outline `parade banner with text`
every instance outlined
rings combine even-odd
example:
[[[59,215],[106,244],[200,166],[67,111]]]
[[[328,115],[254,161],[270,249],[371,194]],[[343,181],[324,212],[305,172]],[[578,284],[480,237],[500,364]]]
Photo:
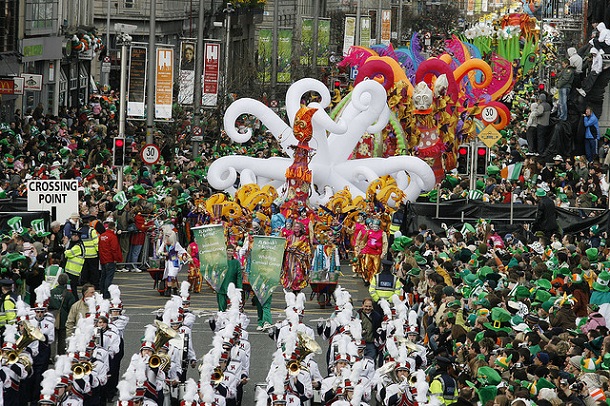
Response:
[[[203,277],[212,287],[216,291],[221,285],[223,279],[227,271],[228,267],[224,229],[222,225],[207,225],[209,226],[195,227],[191,228],[194,238],[199,250],[200,270]]]
[[[203,106],[214,107],[217,105],[219,88],[219,77],[220,43],[216,42],[206,42],[204,46],[204,70],[203,85],[202,104]]]
[[[270,29],[259,29],[258,56],[258,64],[257,68],[258,72],[258,79],[260,83],[270,83],[271,75],[272,32]]]
[[[391,10],[382,10],[381,17],[381,44],[388,45],[390,44],[391,36],[391,14],[392,14]]]
[[[279,38],[278,45],[278,60],[277,83],[291,83],[291,72],[292,50],[292,30],[286,29],[280,29],[278,33]]]
[[[365,17],[361,17],[360,34],[360,46],[367,47],[367,48],[371,46],[371,18],[367,16]]]
[[[181,43],[181,48],[179,76],[179,84],[178,103],[188,105],[193,104],[194,87],[195,79],[195,66],[196,44],[195,39],[184,39]]]
[[[128,92],[127,115],[131,117],[145,117],[145,100],[147,61],[147,48],[144,46],[131,46],[129,68]]]
[[[286,239],[280,237],[254,236],[253,244],[251,252],[250,272],[248,278],[253,291],[261,303],[265,303],[269,297],[273,294],[274,289],[280,285],[280,276],[286,243]]]
[[[155,118],[160,119],[172,119],[173,86],[173,77],[174,51],[172,48],[162,47],[158,47],[156,51],[157,55],[155,91]]]

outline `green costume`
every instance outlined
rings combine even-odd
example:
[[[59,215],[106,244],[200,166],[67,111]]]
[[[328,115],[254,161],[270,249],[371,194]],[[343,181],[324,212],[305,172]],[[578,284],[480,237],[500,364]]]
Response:
[[[236,259],[232,259],[228,261],[228,268],[223,280],[217,292],[217,300],[219,311],[226,311],[227,307],[227,290],[228,286],[231,282],[234,283],[235,287],[241,289],[242,287],[242,277],[241,266],[240,262]]]

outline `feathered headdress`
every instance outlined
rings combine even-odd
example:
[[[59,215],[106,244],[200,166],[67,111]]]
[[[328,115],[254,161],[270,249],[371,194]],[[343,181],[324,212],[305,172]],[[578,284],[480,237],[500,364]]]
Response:
[[[121,294],[120,290],[118,286],[113,284],[108,287],[108,291],[110,295],[110,301],[111,305],[110,310],[121,310],[122,308]]]
[[[34,291],[36,296],[36,309],[42,309],[46,310],[50,298],[51,292],[50,284],[44,280]]]
[[[190,287],[190,283],[188,281],[184,281],[181,283],[180,290],[180,295],[183,301],[190,301],[190,295],[189,291]]]

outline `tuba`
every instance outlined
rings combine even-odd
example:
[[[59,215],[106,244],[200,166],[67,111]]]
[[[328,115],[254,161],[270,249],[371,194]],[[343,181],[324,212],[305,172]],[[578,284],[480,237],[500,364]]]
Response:
[[[22,321],[23,332],[16,343],[16,350],[10,352],[5,356],[8,364],[12,364],[19,362],[23,364],[28,373],[31,371],[32,366],[32,362],[30,358],[22,353],[25,348],[35,341],[45,341],[45,337],[40,330],[27,321]]]
[[[302,332],[297,332],[297,345],[298,355],[297,359],[292,359],[288,361],[286,367],[288,371],[289,375],[295,376],[299,374],[301,370],[307,371],[308,369],[303,363],[304,359],[310,354],[314,353],[317,354],[321,353],[321,348],[319,344],[312,338],[306,334]]]
[[[169,355],[158,352],[162,347],[171,340],[179,336],[178,333],[166,324],[156,319],[154,323],[157,328],[157,330],[154,342],[154,348],[158,351],[151,356],[148,363],[151,368],[160,368],[162,371],[169,367],[171,362]]]

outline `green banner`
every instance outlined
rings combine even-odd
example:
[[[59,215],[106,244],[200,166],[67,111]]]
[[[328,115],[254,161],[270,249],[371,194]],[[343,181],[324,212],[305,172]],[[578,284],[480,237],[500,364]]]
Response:
[[[272,65],[271,67],[272,51],[272,29],[259,29],[258,56],[258,64],[257,68],[258,72],[258,78],[261,83],[270,83],[271,79],[271,73]]]
[[[330,19],[324,19],[320,18],[318,22],[318,49],[317,66],[329,66],[330,50]]]
[[[300,64],[303,66],[309,66],[311,65],[313,45],[313,19],[310,17],[303,17],[301,32],[301,51]]]
[[[273,294],[274,289],[280,285],[280,275],[282,268],[286,239],[280,237],[258,236],[254,236],[253,244],[251,252],[250,265],[250,271],[248,279],[254,292],[261,303],[265,303],[268,298]]]
[[[228,269],[226,247],[226,243],[223,225],[207,225],[209,226],[195,227],[191,228],[194,238],[199,250],[200,270],[203,277],[212,287],[215,291],[220,287],[222,280]]]
[[[361,17],[360,34],[360,44],[361,46],[369,48],[371,44],[371,21],[370,17]]]
[[[279,39],[278,44],[278,60],[277,83],[289,83],[291,80],[292,42],[293,31],[289,29],[280,29],[278,32]]]

